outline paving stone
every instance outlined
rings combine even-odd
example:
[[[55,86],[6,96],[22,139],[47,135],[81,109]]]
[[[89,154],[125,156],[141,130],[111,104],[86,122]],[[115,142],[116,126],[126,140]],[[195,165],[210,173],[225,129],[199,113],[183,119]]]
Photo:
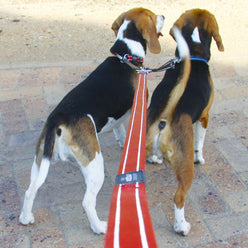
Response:
[[[244,234],[248,234],[248,228],[247,224],[248,220],[248,216],[247,211],[243,213],[238,215],[236,214],[232,215],[230,214],[225,216],[219,217],[216,216],[211,218],[207,218],[205,221],[207,224],[212,234],[215,238],[217,240],[224,240],[232,236]]]
[[[64,236],[62,232],[59,228],[55,227],[52,227],[48,228],[44,228],[30,231],[30,236],[31,238],[32,248],[41,248],[39,247],[53,248],[57,247],[58,248],[66,248],[66,244],[64,238]]]
[[[9,177],[5,176],[7,177],[1,178],[0,185],[0,192],[1,212],[4,213],[12,213],[16,213],[20,208],[20,204],[18,195],[17,190],[17,185],[15,180],[14,177]]]
[[[231,165],[227,162],[219,151],[212,145],[207,145],[206,147],[205,145],[206,150],[205,154],[206,162],[202,167],[207,174],[216,185],[221,193],[228,193],[235,192],[241,190],[245,190],[245,187],[237,173],[234,170]]]
[[[233,77],[237,76],[237,74],[235,70],[233,65],[228,63],[223,63],[223,60],[221,63],[216,61],[212,61],[211,63],[211,67],[212,75],[217,78],[220,77]]]
[[[158,247],[159,248],[165,248],[163,247],[169,248],[182,247],[176,237],[175,234],[171,228],[167,226],[167,227],[156,229],[154,229],[156,239]]]
[[[230,237],[232,238],[227,239],[227,240],[231,247],[236,248],[244,248],[248,247],[248,235],[246,234],[244,235],[237,235]]]
[[[11,208],[10,210],[9,208],[9,212],[0,212],[1,213],[0,224],[0,238],[7,236],[25,232],[27,229],[28,231],[28,227],[24,226],[20,224],[18,219],[19,217],[19,212],[12,212]],[[5,246],[0,246],[3,247]]]
[[[50,85],[48,86],[44,86],[44,90],[47,103],[50,105],[58,104],[62,99],[65,95],[64,85]]]
[[[7,89],[15,87],[17,83],[17,81],[19,74],[19,70],[2,70],[1,69],[0,74],[1,90],[7,88]]]
[[[63,84],[77,84],[84,80],[97,66],[97,64],[86,64],[79,67],[70,67],[64,68],[61,70],[60,77],[60,83]]]
[[[240,191],[230,194],[226,195],[225,198],[226,201],[235,212],[248,212],[248,191]]]
[[[12,234],[14,235],[3,236],[5,237],[0,237],[0,241],[1,247],[8,248],[28,248],[30,246],[30,242],[29,237],[25,234]]]
[[[46,102],[44,98],[38,97],[40,98],[29,99],[31,98],[25,99],[23,99],[23,105],[25,109],[25,113],[28,120],[32,120],[44,117],[48,116],[47,115],[47,107]]]
[[[61,211],[60,217],[63,230],[67,244],[71,247],[75,247],[76,245],[85,244],[93,242],[97,242],[102,241],[103,236],[101,235],[97,235],[92,233],[88,220],[84,211],[81,204],[70,204],[67,209],[64,209],[62,213]]]
[[[197,206],[201,215],[204,218],[208,218],[213,215],[216,216],[226,214],[230,212],[230,210],[227,204],[222,198],[220,193],[211,182],[212,181],[206,180],[201,179],[199,180],[194,180],[194,181],[189,191],[190,197],[190,198],[193,202],[194,206]]]
[[[16,134],[9,135],[7,138],[7,143],[8,147],[15,147],[24,146],[28,146],[32,145],[35,146],[35,145],[40,133],[36,131],[29,131],[27,132],[23,132]]]
[[[220,141],[217,143],[216,144],[217,149],[222,153],[229,162],[234,169],[238,172],[243,172],[247,171],[247,166],[248,156],[247,149],[240,141],[235,139],[236,140],[224,140]]]
[[[241,172],[243,173],[239,173],[239,175],[241,179],[246,186],[247,188],[248,186],[248,172]]]
[[[238,98],[230,99],[218,101],[214,101],[213,105],[211,109],[211,113],[216,114],[220,114],[222,113],[235,111],[239,112],[243,112],[245,113],[246,108],[247,110],[248,102],[248,98],[246,97],[240,97]]]
[[[26,69],[21,70],[20,75],[18,79],[18,86],[31,87],[39,84],[38,78],[40,73],[40,69],[39,68],[35,68],[31,70],[28,68]]]
[[[248,148],[248,128],[247,123],[243,122],[245,123],[241,122],[243,123],[238,123],[236,124],[231,127],[230,127],[233,132],[235,133],[236,137],[240,139],[244,145]]]
[[[27,97],[34,97],[41,96],[43,92],[42,91],[42,87],[38,86],[33,86],[29,87],[21,88],[9,90],[1,90],[0,93],[0,97],[1,101],[6,101],[14,99],[23,99]]]
[[[49,67],[45,68],[41,68],[40,71],[38,78],[38,80],[39,84],[46,85],[51,85],[58,84],[59,82],[59,77],[61,72],[61,68],[59,67]]]
[[[248,85],[243,85],[241,86],[237,86],[226,89],[223,89],[222,91],[222,95],[223,95],[225,99],[230,99],[240,97],[247,97],[248,95]]]
[[[211,115],[211,125],[215,127],[220,127],[228,125],[232,125],[238,122],[240,123],[245,122],[245,123],[247,122],[247,118],[245,117],[243,113],[235,111],[230,111],[232,112],[227,112],[216,114]]]

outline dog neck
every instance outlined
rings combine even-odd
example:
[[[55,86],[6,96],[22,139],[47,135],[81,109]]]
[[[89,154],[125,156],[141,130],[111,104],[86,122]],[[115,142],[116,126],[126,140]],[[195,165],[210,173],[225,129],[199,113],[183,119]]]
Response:
[[[142,36],[140,32],[137,29],[134,22],[132,21],[124,20],[123,24],[121,26],[118,31],[117,37],[115,42],[111,49],[110,48],[111,53],[115,54],[116,53],[122,56],[126,55],[127,54],[133,55],[142,58],[144,58],[146,53],[146,41]]]

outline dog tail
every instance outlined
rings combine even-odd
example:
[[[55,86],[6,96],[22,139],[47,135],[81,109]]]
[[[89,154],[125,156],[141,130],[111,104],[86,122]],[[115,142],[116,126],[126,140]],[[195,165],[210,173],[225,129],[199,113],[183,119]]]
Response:
[[[190,61],[190,53],[189,48],[179,28],[175,26],[174,25],[172,29],[173,31],[173,35],[177,43],[177,47],[181,61],[179,76],[175,85],[170,93],[165,112],[161,115],[172,120],[176,107],[180,99],[183,94],[187,84],[190,73],[191,64]]]
[[[59,137],[61,131],[59,127],[60,123],[64,123],[63,119],[61,115],[57,114],[58,115],[50,115],[47,120],[45,124],[36,146],[36,157],[39,158],[38,161],[44,158],[51,160],[51,159],[53,155],[54,148],[56,136],[56,133]]]

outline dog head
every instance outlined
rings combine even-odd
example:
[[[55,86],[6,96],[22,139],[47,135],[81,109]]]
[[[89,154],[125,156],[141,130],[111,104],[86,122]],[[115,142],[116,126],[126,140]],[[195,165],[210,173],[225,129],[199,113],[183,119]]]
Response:
[[[160,44],[158,39],[161,34],[160,32],[163,26],[164,21],[164,17],[161,15],[156,15],[148,9],[140,8],[135,8],[123,13],[116,19],[112,25],[113,30],[118,39],[127,40],[134,40],[138,39],[137,34],[130,29],[133,24],[137,30],[145,41],[145,49],[147,44],[150,51],[155,54],[160,53],[161,49]]]
[[[194,9],[184,12],[174,24],[180,28],[189,46],[191,55],[195,56],[199,56],[207,59],[208,61],[210,58],[210,48],[212,37],[216,42],[219,51],[224,51],[224,48],[221,37],[219,33],[219,30],[217,22],[214,16],[209,11],[201,9]],[[170,35],[174,38],[172,28],[170,31]]]

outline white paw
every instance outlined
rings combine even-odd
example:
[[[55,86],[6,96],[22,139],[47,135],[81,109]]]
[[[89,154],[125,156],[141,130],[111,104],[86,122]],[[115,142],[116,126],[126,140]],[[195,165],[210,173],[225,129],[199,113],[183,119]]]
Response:
[[[184,221],[180,223],[179,223],[176,221],[175,220],[174,227],[175,232],[184,236],[186,236],[189,232],[191,228],[190,223],[186,222],[188,221]]]
[[[163,159],[158,157],[157,155],[153,155],[151,156],[146,160],[150,163],[153,164],[155,163],[160,164],[164,163],[163,162]]]
[[[205,159],[203,158],[202,154],[201,154],[197,151],[195,151],[194,154],[194,162],[195,164],[199,164],[203,165],[205,163]]]
[[[107,230],[107,222],[105,221],[101,221],[96,225],[91,225],[92,230],[96,233],[99,234],[105,234]]]
[[[33,213],[31,211],[29,214],[25,214],[24,211],[22,211],[19,217],[19,222],[24,225],[32,224],[36,221],[35,220]]]

